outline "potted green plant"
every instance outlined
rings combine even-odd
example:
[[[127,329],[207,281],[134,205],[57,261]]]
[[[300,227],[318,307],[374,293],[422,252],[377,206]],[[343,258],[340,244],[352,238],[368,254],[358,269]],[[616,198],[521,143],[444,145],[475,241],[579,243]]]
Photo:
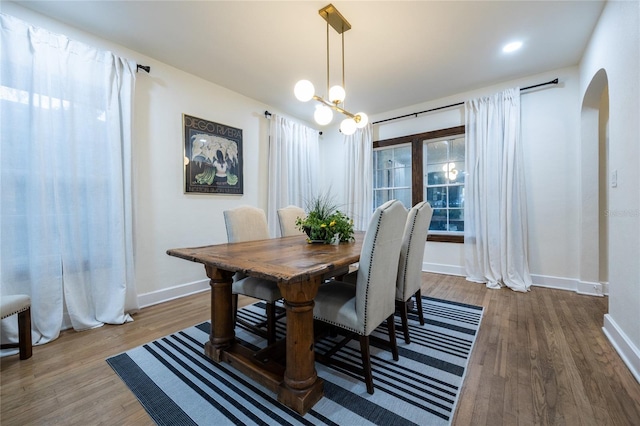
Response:
[[[295,221],[298,229],[305,232],[308,236],[307,241],[312,242],[332,243],[336,244],[340,242],[349,242],[353,240],[354,231],[353,226],[353,221],[349,217],[339,210],[337,205],[333,201],[332,197],[328,193],[324,193],[307,201],[306,209],[308,213],[305,218],[299,218]]]

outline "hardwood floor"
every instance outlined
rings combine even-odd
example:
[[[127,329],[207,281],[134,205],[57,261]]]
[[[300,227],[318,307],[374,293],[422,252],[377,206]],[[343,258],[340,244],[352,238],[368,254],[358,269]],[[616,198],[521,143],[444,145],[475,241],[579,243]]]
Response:
[[[527,295],[505,289],[491,290],[458,277],[424,273],[422,295],[484,306],[485,312],[453,423],[459,425],[640,425],[640,386],[608,342],[601,329],[604,315],[607,311],[607,299],[580,295],[571,292],[535,287]],[[32,359],[21,361],[16,355],[0,359],[0,421],[2,425],[105,424],[114,425],[149,425],[153,423],[137,400],[104,360],[109,357],[210,318],[209,294],[202,293],[143,309],[134,316],[134,322],[119,326],[108,326],[82,332],[66,331],[56,340],[48,344],[34,347]]]

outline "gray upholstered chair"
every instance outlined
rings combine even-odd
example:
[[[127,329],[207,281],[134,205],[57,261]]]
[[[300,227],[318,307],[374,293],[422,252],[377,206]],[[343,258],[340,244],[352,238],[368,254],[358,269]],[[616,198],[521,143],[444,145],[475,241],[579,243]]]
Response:
[[[424,319],[421,295],[422,265],[426,240],[432,216],[433,210],[428,202],[420,202],[410,209],[405,225],[396,281],[396,307],[401,319],[405,342],[410,343],[408,320],[408,309],[411,297],[415,295],[415,302],[420,324],[424,325]],[[353,284],[357,284],[357,272],[352,272],[343,277],[343,281]]]
[[[0,319],[4,319],[16,314],[18,319],[18,343],[8,343],[0,345],[0,349],[19,348],[19,355],[21,360],[27,359],[32,356],[32,342],[30,309],[31,301],[29,295],[9,295],[0,297]]]
[[[300,231],[296,226],[296,221],[298,218],[302,218],[306,217],[306,212],[302,208],[292,205],[288,206],[277,210],[278,219],[280,228],[281,235],[282,237],[299,235],[303,233],[303,231]]]
[[[406,220],[407,212],[399,201],[391,200],[376,209],[372,217],[364,238],[357,275],[358,286],[338,281],[331,281],[321,286],[315,298],[314,315],[315,319],[343,329],[348,333],[347,337],[327,352],[316,355],[319,361],[338,365],[342,362],[328,358],[352,338],[359,336],[364,376],[368,394],[373,394],[374,390],[369,347],[370,334],[386,320],[392,352],[394,361],[399,359],[395,335],[394,321],[395,303],[395,286],[389,283],[395,283],[402,240],[402,235]]]
[[[282,298],[281,294],[276,282],[248,276],[236,272],[232,286],[234,298],[234,317],[237,322],[259,334],[267,338],[269,344],[275,342],[276,309],[275,302]],[[266,239],[270,238],[266,216],[263,210],[250,206],[241,206],[223,212],[226,228],[229,243],[241,242]],[[266,321],[256,326],[236,317],[238,293],[266,301]],[[266,325],[266,332],[261,328]]]
[[[433,211],[429,203],[424,201],[415,205],[409,212],[405,226],[396,282],[396,306],[401,318],[405,342],[410,343],[408,323],[408,305],[412,296],[414,296],[420,324],[424,325],[421,294],[422,274],[422,266],[426,240],[432,216]]]

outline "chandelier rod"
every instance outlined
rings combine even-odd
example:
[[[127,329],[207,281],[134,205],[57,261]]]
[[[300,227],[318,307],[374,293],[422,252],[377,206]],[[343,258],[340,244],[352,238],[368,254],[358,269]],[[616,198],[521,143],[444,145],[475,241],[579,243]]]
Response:
[[[345,78],[345,72],[344,45],[344,33],[343,31],[341,35],[342,37],[342,87],[345,91],[346,93]]]
[[[329,95],[330,81],[330,67],[329,63],[330,63],[329,42],[329,23],[327,20],[326,29],[326,36],[327,58],[327,74],[326,95],[327,96]]]

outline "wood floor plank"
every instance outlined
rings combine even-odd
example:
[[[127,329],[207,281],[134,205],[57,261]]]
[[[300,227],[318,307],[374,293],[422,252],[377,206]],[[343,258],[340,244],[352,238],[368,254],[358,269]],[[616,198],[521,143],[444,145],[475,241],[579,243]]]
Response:
[[[607,298],[586,296],[567,291],[535,287],[528,293],[519,293],[506,289],[494,290],[461,277],[424,273],[422,295],[482,306],[485,311],[466,375],[453,422],[453,426],[540,425],[569,425],[608,424],[616,426],[640,425],[640,386],[601,331],[608,304]],[[85,425],[89,424],[146,425],[154,424],[138,401],[104,360],[109,357],[209,319],[210,315],[209,294],[205,292],[142,309],[134,315],[134,322],[118,326],[109,325],[84,332],[64,331],[56,341],[33,348],[32,359],[20,361],[17,355],[0,359],[0,422],[3,426],[22,425]],[[241,298],[241,305],[253,301]]]
[[[525,426],[535,424],[533,412],[533,390],[531,384],[531,373],[532,369],[531,360],[531,351],[529,344],[528,319],[533,315],[531,305],[529,298],[517,297],[517,308],[518,310],[516,335],[517,333],[516,364],[512,366],[510,370],[516,370],[517,380],[517,405],[512,408],[516,413],[517,423],[511,423]]]
[[[526,323],[526,327],[528,338],[526,347],[529,353],[529,384],[531,388],[531,413],[534,420],[533,424],[549,424],[549,407],[555,407],[555,383],[547,362],[548,349],[544,331],[544,319],[541,317],[535,294],[531,294],[531,300],[529,301],[532,305],[532,312],[527,316]]]

